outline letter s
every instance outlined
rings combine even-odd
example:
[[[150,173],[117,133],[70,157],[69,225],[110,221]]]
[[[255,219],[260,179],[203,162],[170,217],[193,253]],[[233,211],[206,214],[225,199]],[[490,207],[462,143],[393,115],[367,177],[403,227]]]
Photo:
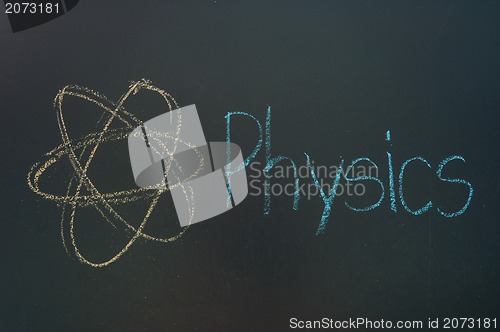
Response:
[[[361,157],[353,161],[351,165],[347,168],[345,178],[349,182],[353,182],[358,181],[369,180],[377,182],[381,188],[381,194],[379,200],[375,203],[369,206],[362,208],[357,208],[353,207],[347,202],[344,203],[348,208],[354,211],[360,212],[364,212],[372,210],[378,207],[381,203],[384,198],[384,186],[381,180],[375,177],[367,176],[351,177],[348,175],[356,164],[362,161],[366,161],[374,166],[378,171],[378,166],[370,159],[365,157]],[[352,173],[354,174],[354,170]]]
[[[466,163],[465,159],[461,156],[457,155],[453,155],[444,159],[439,165],[436,173],[439,179],[445,182],[455,183],[459,183],[468,186],[469,190],[469,195],[467,201],[463,207],[459,211],[455,212],[450,212],[452,213],[442,211],[440,208],[437,209],[442,216],[449,218],[456,217],[462,215],[468,208],[472,198],[473,194],[473,188],[470,182],[462,179],[455,179],[443,177],[442,174],[443,169],[446,165],[448,163],[453,160],[460,160]]]

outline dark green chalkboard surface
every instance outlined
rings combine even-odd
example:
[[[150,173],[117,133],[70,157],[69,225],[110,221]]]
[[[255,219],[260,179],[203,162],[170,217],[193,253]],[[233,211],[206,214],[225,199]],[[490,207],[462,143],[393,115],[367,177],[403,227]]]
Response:
[[[429,321],[439,323],[439,329],[455,324],[453,318],[465,318],[472,332],[500,320],[500,151],[500,3],[496,1],[193,1],[112,1],[82,0],[70,11],[53,21],[13,34],[6,14],[0,13],[1,207],[0,230],[0,331],[283,331],[325,319],[328,324],[362,318],[366,321],[422,322],[422,327],[412,326],[411,330],[430,330]],[[100,268],[81,263],[68,232],[73,203],[45,199],[30,189],[28,175],[33,164],[47,161],[46,153],[63,143],[53,98],[67,85],[86,87],[116,103],[132,83],[145,78],[158,88],[169,92],[181,106],[196,105],[207,141],[226,141],[228,111],[231,115],[231,140],[240,146],[246,158],[261,143],[247,170],[250,194],[237,208],[192,226],[177,240],[165,244],[140,237],[118,260]],[[341,193],[326,205],[311,176],[299,176],[300,197],[294,210],[294,195],[280,194],[263,195],[267,147],[270,157],[287,156],[278,165],[287,166],[293,160],[297,168],[308,171],[310,163],[331,170],[343,163],[343,170],[360,157],[359,165],[378,166],[370,178],[356,179],[358,194]],[[75,208],[73,234],[82,255],[96,262],[105,261],[124,248],[134,234],[91,204]],[[87,173],[102,194],[135,188],[125,138],[103,143]],[[100,106],[80,98],[66,99],[62,108],[69,138],[74,143],[100,131],[107,117]],[[160,237],[173,236],[181,231],[171,197],[165,193],[152,213],[145,230]],[[75,170],[66,155],[40,177],[40,191],[64,197]],[[127,109],[144,122],[168,110],[155,92],[139,92],[128,99]],[[150,203],[146,200],[110,203],[131,225],[139,226]],[[270,170],[273,189],[292,188],[293,174],[280,178],[277,166]],[[336,174],[321,172],[318,178],[332,185]],[[348,181],[344,175],[338,182],[345,190]],[[110,128],[119,131],[122,124],[114,121]],[[91,147],[80,156],[84,161]]]

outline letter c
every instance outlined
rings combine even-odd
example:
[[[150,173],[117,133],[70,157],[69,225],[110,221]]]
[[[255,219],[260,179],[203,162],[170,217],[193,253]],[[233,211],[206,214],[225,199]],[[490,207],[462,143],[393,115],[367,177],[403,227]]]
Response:
[[[402,164],[399,176],[399,194],[401,202],[405,210],[410,213],[414,215],[420,215],[428,211],[433,205],[432,201],[429,200],[426,205],[419,209],[414,211],[409,208],[405,201],[403,191],[403,184],[404,172],[406,167],[409,163],[413,161],[418,160],[424,163],[431,169],[431,165],[423,157],[417,156],[406,161]]]

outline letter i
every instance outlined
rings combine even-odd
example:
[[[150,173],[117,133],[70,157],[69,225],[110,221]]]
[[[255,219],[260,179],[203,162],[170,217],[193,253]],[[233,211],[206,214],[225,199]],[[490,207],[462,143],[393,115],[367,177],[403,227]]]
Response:
[[[391,152],[387,151],[388,162],[389,176],[389,184],[390,194],[391,210],[395,213],[397,213],[396,199],[395,194],[394,181],[394,177],[392,161],[392,157]],[[387,142],[391,142],[391,134],[389,130],[386,133],[386,140]],[[390,143],[390,146],[392,146],[392,143]]]

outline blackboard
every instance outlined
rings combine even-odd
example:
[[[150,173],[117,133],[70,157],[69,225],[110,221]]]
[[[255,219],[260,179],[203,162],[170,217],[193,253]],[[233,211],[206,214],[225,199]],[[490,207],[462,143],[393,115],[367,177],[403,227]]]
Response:
[[[429,330],[429,318],[443,328],[446,318],[473,318],[476,325],[499,317],[500,223],[498,208],[500,185],[499,142],[500,4],[493,1],[194,1],[108,2],[85,0],[56,20],[13,34],[6,15],[1,18],[0,106],[3,130],[1,247],[2,251],[2,330],[9,331],[214,331],[281,331],[306,321],[355,319],[423,322],[422,330]],[[37,195],[28,185],[31,166],[48,158],[43,155],[63,143],[53,99],[64,86],[73,85],[88,88],[116,103],[132,83],[144,78],[171,94],[180,106],[196,105],[207,141],[226,141],[228,112],[231,116],[231,140],[240,146],[246,158],[262,142],[247,171],[251,194],[240,204],[226,213],[191,226],[179,239],[165,244],[141,238],[115,262],[99,269],[80,262],[70,242],[64,246],[61,237],[61,216],[68,218],[68,206]],[[322,227],[325,204],[311,176],[299,176],[303,190],[295,207],[293,195],[272,194],[267,202],[263,192],[267,137],[271,156],[287,156],[302,170],[312,164],[329,169],[317,176],[331,184],[335,177],[331,168],[363,157],[359,165],[378,165],[374,179],[357,180],[367,186],[362,195],[344,193],[336,197]],[[74,230],[82,253],[96,261],[104,260],[123,248],[133,234],[110,224],[93,206],[77,208]],[[88,173],[102,193],[136,188],[131,172],[126,138],[103,144]],[[64,114],[70,138],[76,140],[101,130],[103,109],[80,98],[65,100]],[[147,231],[170,237],[181,231],[170,195],[163,195],[152,215]],[[44,192],[63,195],[74,172],[69,159],[63,158],[39,180]],[[143,122],[167,111],[155,93],[139,93],[132,96],[126,107]],[[143,216],[148,202],[142,200],[112,206],[136,226]],[[279,177],[275,166],[270,183],[278,190],[293,182],[293,176]],[[400,168],[409,160],[404,169],[404,206],[401,201]],[[271,114],[270,131],[266,133],[267,113]],[[290,165],[288,158],[276,165]],[[256,120],[263,126],[260,137]]]

